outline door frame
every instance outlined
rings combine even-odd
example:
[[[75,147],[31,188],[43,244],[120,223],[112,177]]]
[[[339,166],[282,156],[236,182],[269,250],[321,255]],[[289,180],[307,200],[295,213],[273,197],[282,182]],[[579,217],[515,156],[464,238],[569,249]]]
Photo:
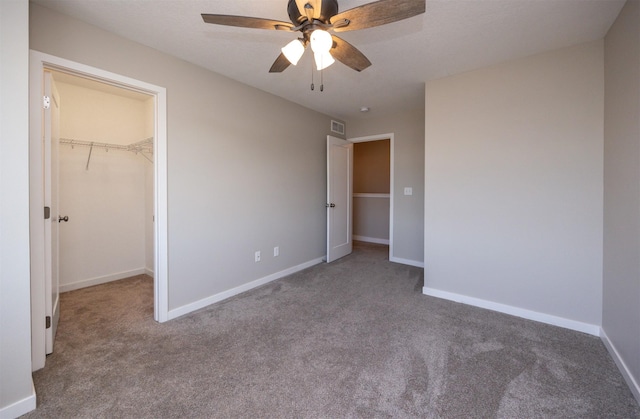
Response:
[[[393,262],[395,258],[393,257],[394,241],[394,226],[393,222],[394,218],[394,153],[395,144],[394,137],[394,133],[389,133],[385,134],[381,134],[361,137],[349,138],[348,141],[355,143],[368,142],[384,140],[390,140],[390,174],[389,221],[389,260]]]
[[[154,173],[154,211],[155,215],[154,232],[154,319],[159,322],[168,321],[168,235],[167,150],[167,110],[166,89],[152,84],[30,49],[29,92],[30,191],[30,235],[31,297],[32,371],[44,367],[45,355],[44,332],[45,328],[44,255],[44,228],[38,228],[42,223],[44,206],[42,194],[43,188],[42,147],[42,109],[43,73],[46,68],[63,72],[151,95],[155,98]]]

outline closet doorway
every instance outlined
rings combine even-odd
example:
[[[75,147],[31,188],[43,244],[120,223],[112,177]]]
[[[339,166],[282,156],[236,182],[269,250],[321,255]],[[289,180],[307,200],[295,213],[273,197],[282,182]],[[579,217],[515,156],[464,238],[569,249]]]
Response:
[[[348,139],[354,143],[353,207],[353,240],[389,245],[389,259],[392,260],[393,250],[393,165],[394,133]]]
[[[86,82],[98,82],[103,85],[101,89],[121,88],[127,91],[124,97],[133,100],[129,95],[138,94],[140,99],[152,98],[145,112],[152,113],[152,118],[142,123],[149,124],[153,133],[151,142],[144,135],[122,141],[112,140],[108,129],[93,129],[86,135],[71,134],[63,128],[57,137],[65,139],[58,144],[63,153],[75,153],[67,157],[73,160],[82,160],[82,178],[77,182],[82,182],[97,174],[101,167],[116,153],[130,154],[129,158],[146,160],[142,153],[154,163],[146,168],[152,173],[143,180],[143,196],[152,190],[152,199],[144,201],[144,214],[136,219],[142,223],[144,250],[144,262],[135,264],[119,272],[91,271],[82,266],[74,268],[76,273],[84,270],[85,274],[61,279],[63,291],[128,276],[132,269],[148,273],[147,268],[152,266],[154,281],[154,320],[161,322],[169,321],[168,292],[168,232],[167,159],[167,105],[165,88],[125,76],[33,50],[30,53],[30,113],[30,209],[32,370],[43,368],[46,360],[45,341],[49,301],[51,297],[51,271],[47,269],[46,258],[52,256],[47,251],[47,240],[45,225],[61,218],[60,227],[66,227],[83,217],[77,217],[66,207],[58,214],[48,216],[44,198],[47,158],[43,141],[47,124],[44,116],[48,108],[44,82],[46,73],[59,73],[58,78],[69,76],[79,77]],[[113,211],[106,217],[94,212],[90,218],[91,230],[82,232],[84,239],[93,240],[100,231],[111,230],[131,214],[120,211],[112,205],[126,197],[122,192],[110,196],[110,202],[102,205]],[[86,184],[80,206],[86,206],[82,211],[93,210],[86,199],[93,192]],[[147,230],[146,213],[151,214],[151,245],[146,245]],[[128,233],[121,233],[116,240],[123,246],[128,238]],[[115,251],[102,247],[103,256],[121,255]],[[100,180],[104,182],[111,176],[102,171]],[[138,149],[131,152],[131,143]],[[108,194],[98,186],[98,192]],[[54,80],[63,84],[66,80]],[[149,251],[152,258],[146,257]],[[100,136],[94,137],[99,130]],[[65,225],[65,215],[68,219]]]
[[[153,152],[155,101],[152,95],[53,70],[52,74],[60,99],[58,162],[59,173],[58,206],[62,219],[59,225],[59,275],[60,293],[142,274],[153,276],[154,257],[153,253],[154,239],[153,217],[154,189],[154,173]]]

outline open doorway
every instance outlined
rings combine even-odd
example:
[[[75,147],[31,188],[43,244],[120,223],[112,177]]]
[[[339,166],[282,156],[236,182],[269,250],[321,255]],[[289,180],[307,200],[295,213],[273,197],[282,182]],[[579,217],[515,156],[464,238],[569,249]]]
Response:
[[[391,260],[393,253],[393,165],[394,133],[348,139],[354,144],[353,208],[353,239],[359,241],[389,245],[389,256]]]
[[[47,256],[46,252],[43,216],[44,201],[43,196],[45,174],[43,167],[43,136],[45,121],[42,103],[47,101],[43,96],[44,88],[43,83],[45,70],[53,71],[79,77],[145,95],[151,98],[150,112],[153,116],[150,129],[152,131],[153,165],[151,178],[153,182],[152,214],[154,297],[154,319],[161,322],[168,320],[167,204],[167,182],[166,89],[145,82],[35,51],[31,51],[30,58],[30,213],[31,269],[32,349],[32,369],[36,370],[44,367],[45,359],[46,321],[46,300],[51,297],[51,284],[47,284],[46,266],[44,262]],[[96,164],[97,151],[89,145],[83,157],[84,162],[91,168],[89,153],[93,154],[93,163]],[[45,223],[53,221],[45,209]],[[77,143],[76,148],[85,147]],[[73,144],[65,144],[69,147]]]
[[[153,222],[154,182],[153,144],[154,130],[154,96],[145,93],[134,91],[54,70],[46,70],[51,72],[60,99],[59,137],[57,150],[59,227],[58,259],[60,293],[143,274],[153,277],[153,245],[154,241]]]

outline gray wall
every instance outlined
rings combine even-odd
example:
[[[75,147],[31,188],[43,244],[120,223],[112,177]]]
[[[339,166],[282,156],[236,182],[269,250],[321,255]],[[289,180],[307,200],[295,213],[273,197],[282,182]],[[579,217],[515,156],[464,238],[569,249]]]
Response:
[[[626,4],[605,39],[604,179],[604,277],[603,330],[636,383],[635,394],[640,401],[640,327],[640,191],[639,187],[640,177],[640,1],[629,0]]]
[[[394,235],[393,239],[394,247],[394,253],[392,257],[421,264],[423,260],[424,230],[423,215],[424,201],[424,109],[420,108],[412,111],[373,118],[366,118],[347,121],[347,133],[349,138],[362,137],[390,133],[394,133],[395,142],[394,159],[394,187],[395,191],[394,204]],[[413,187],[413,195],[409,196],[402,195],[404,187]]]
[[[29,59],[28,42],[28,2],[23,0],[1,0],[0,5],[0,194],[0,285],[0,417],[16,417],[36,407],[31,375],[30,294],[29,228],[29,125],[28,93],[29,89],[28,68]]]
[[[602,302],[603,108],[603,41],[597,41],[426,83],[425,134],[425,291],[470,297],[482,302],[539,314],[536,318],[587,330],[595,334],[601,323]]]
[[[329,132],[331,118],[203,69],[40,6],[31,5],[30,44],[33,49],[167,88],[168,114],[168,221],[169,309],[176,309],[288,268],[320,258],[325,254],[326,232],[326,136]],[[254,263],[254,253],[262,250],[262,262]],[[280,246],[280,257],[272,257],[274,246]]]

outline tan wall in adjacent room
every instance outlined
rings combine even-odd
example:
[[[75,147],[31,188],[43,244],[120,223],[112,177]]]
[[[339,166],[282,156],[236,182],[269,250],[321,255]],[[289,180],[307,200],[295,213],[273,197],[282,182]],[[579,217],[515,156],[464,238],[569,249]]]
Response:
[[[381,243],[389,243],[389,221],[390,207],[388,195],[390,191],[390,140],[359,142],[354,144],[354,181],[353,218],[353,235],[355,240],[367,241]],[[388,196],[376,196],[383,194]],[[368,194],[362,197],[361,194]]]

